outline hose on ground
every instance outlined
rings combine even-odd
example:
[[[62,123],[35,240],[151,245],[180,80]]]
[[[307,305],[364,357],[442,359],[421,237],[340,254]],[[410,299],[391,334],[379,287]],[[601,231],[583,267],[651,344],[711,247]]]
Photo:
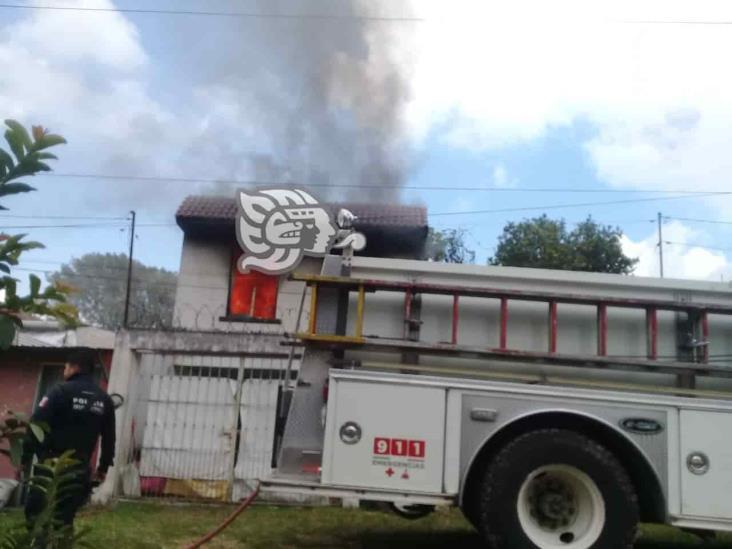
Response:
[[[233,522],[235,518],[245,510],[254,500],[258,496],[260,488],[259,482],[254,490],[220,525],[192,544],[186,547],[186,549],[197,549],[214,538]]]

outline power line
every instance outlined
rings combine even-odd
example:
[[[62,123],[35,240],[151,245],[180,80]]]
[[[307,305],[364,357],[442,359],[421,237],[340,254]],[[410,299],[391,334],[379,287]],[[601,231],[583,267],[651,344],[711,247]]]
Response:
[[[57,219],[80,220],[106,220],[110,221],[115,220],[125,220],[129,218],[125,217],[108,217],[86,216],[76,216],[46,215],[12,215],[0,214],[0,220],[5,218],[22,219]]]
[[[112,229],[110,228],[127,230],[127,225],[119,224],[71,224],[55,225],[50,224],[46,225],[22,225],[0,226],[0,230],[13,229],[38,229],[51,228],[55,229],[68,228],[88,228],[97,229],[101,228]],[[172,227],[178,225],[175,223],[142,223],[137,225],[137,227]]]
[[[151,9],[141,8],[115,8],[45,5],[28,5],[1,3],[0,8],[11,9],[66,11],[97,13],[122,13],[154,15],[195,16],[267,19],[300,20],[366,21],[375,22],[425,22],[429,20],[425,18],[407,16],[399,17],[362,15],[354,14],[293,14],[266,12],[214,11],[180,10]]]
[[[223,290],[227,290],[230,288],[226,284],[215,286],[207,285],[189,284],[177,282],[153,281],[147,281],[133,276],[132,281],[139,284],[146,285],[202,289]],[[116,281],[122,283],[126,280],[126,276],[100,275],[96,275],[75,273],[65,278],[72,280],[75,278],[96,279]],[[13,267],[14,270],[33,273],[52,274],[61,274],[53,270],[36,269],[17,267]],[[279,294],[288,295],[301,295],[301,292],[284,291]]]
[[[658,189],[579,189],[575,187],[517,187],[513,188],[492,186],[434,186],[412,185],[395,186],[327,183],[303,183],[295,181],[275,181],[195,178],[186,177],[140,176],[105,174],[62,173],[46,173],[42,176],[71,178],[135,181],[146,182],[156,181],[204,184],[226,184],[248,186],[297,186],[319,188],[387,189],[391,188],[403,190],[442,191],[482,191],[515,193],[520,192],[585,193],[650,193],[688,195],[692,196],[704,193],[713,194],[729,194],[723,191],[674,191]]]
[[[392,22],[411,22],[419,23],[439,20],[421,17],[409,16],[383,16],[351,14],[294,14],[266,12],[214,11],[149,9],[143,8],[115,8],[93,7],[48,5],[30,5],[3,3],[0,8],[13,9],[63,11],[69,11],[93,13],[129,13],[134,14],[188,16],[225,17],[263,19],[306,20],[365,21]],[[604,22],[619,24],[664,25],[732,25],[732,21],[722,21],[700,20],[694,21],[672,20],[627,20],[609,19]]]
[[[709,196],[728,195],[732,194],[732,191],[726,192],[700,193],[694,196],[684,195],[645,198],[596,202],[592,202],[565,204],[542,206],[520,207],[485,210],[479,210],[448,212],[430,213],[429,216],[443,216],[456,215],[479,214],[501,213],[525,211],[530,211],[545,210],[563,208],[627,204],[668,200],[698,198]]]
[[[9,225],[0,227],[0,230],[11,229],[28,229],[51,228],[123,228],[125,225],[117,224],[93,224],[76,224],[46,225]]]
[[[699,248],[711,250],[722,251],[732,251],[732,248],[717,247],[694,244],[685,243],[672,241],[664,241],[665,244],[674,245],[690,248]]]
[[[705,219],[687,218],[680,217],[664,216],[666,220],[667,219],[682,221],[715,224],[732,225],[732,221],[712,220]]]
[[[732,21],[722,20],[719,21],[707,20],[686,21],[682,20],[616,20],[617,23],[629,24],[652,25],[689,25],[712,26],[719,26],[732,25]]]

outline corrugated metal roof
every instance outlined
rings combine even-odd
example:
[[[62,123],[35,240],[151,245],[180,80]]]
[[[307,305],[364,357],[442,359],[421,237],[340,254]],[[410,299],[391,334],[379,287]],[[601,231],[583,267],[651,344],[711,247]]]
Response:
[[[348,208],[358,219],[357,225],[382,225],[413,227],[427,227],[427,212],[424,206],[351,203],[335,203],[324,205],[334,211],[340,208]],[[186,198],[176,212],[176,219],[182,228],[187,221],[233,222],[237,215],[237,208],[236,199],[227,197],[194,195]]]
[[[56,322],[40,323],[36,321],[28,321],[29,326],[17,331],[12,346],[17,347],[50,348],[71,348],[84,347],[96,349],[114,349],[115,332],[94,327],[81,327],[74,329],[66,329],[58,328]]]
[[[37,347],[41,348],[50,346],[47,342],[30,335],[21,331],[17,331],[11,346],[18,347]]]

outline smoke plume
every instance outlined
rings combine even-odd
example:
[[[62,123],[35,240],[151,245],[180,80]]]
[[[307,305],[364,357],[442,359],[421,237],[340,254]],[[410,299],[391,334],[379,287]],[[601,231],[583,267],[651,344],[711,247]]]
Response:
[[[257,10],[269,13],[335,14],[356,17],[335,20],[311,18],[260,21],[238,20],[229,25],[221,37],[222,48],[216,62],[204,68],[205,84],[199,90],[199,97],[211,102],[213,112],[208,126],[194,146],[199,158],[202,154],[214,165],[217,177],[254,180],[264,183],[294,182],[305,185],[314,184],[316,193],[325,198],[384,202],[397,200],[410,163],[409,151],[404,138],[404,110],[410,98],[408,45],[411,28],[408,23],[359,19],[358,16],[383,15],[377,11],[387,5],[357,0],[332,2],[309,0],[305,3],[258,1]],[[229,185],[215,185],[208,192],[231,192]],[[337,185],[365,186],[348,189]],[[330,190],[319,185],[335,185]]]

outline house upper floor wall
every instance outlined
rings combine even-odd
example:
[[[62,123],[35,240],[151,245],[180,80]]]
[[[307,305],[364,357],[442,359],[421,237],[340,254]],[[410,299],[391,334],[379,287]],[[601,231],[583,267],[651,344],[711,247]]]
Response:
[[[179,328],[206,331],[237,331],[288,332],[295,331],[297,319],[305,283],[288,280],[287,274],[279,277],[275,322],[245,322],[233,319],[229,310],[232,270],[234,254],[238,253],[231,243],[204,236],[185,235],[183,245],[180,270],[178,278],[174,311],[174,325]],[[311,258],[305,258],[296,271],[301,273],[316,274],[320,272],[322,260]],[[302,319],[307,319],[309,300],[305,299]]]

